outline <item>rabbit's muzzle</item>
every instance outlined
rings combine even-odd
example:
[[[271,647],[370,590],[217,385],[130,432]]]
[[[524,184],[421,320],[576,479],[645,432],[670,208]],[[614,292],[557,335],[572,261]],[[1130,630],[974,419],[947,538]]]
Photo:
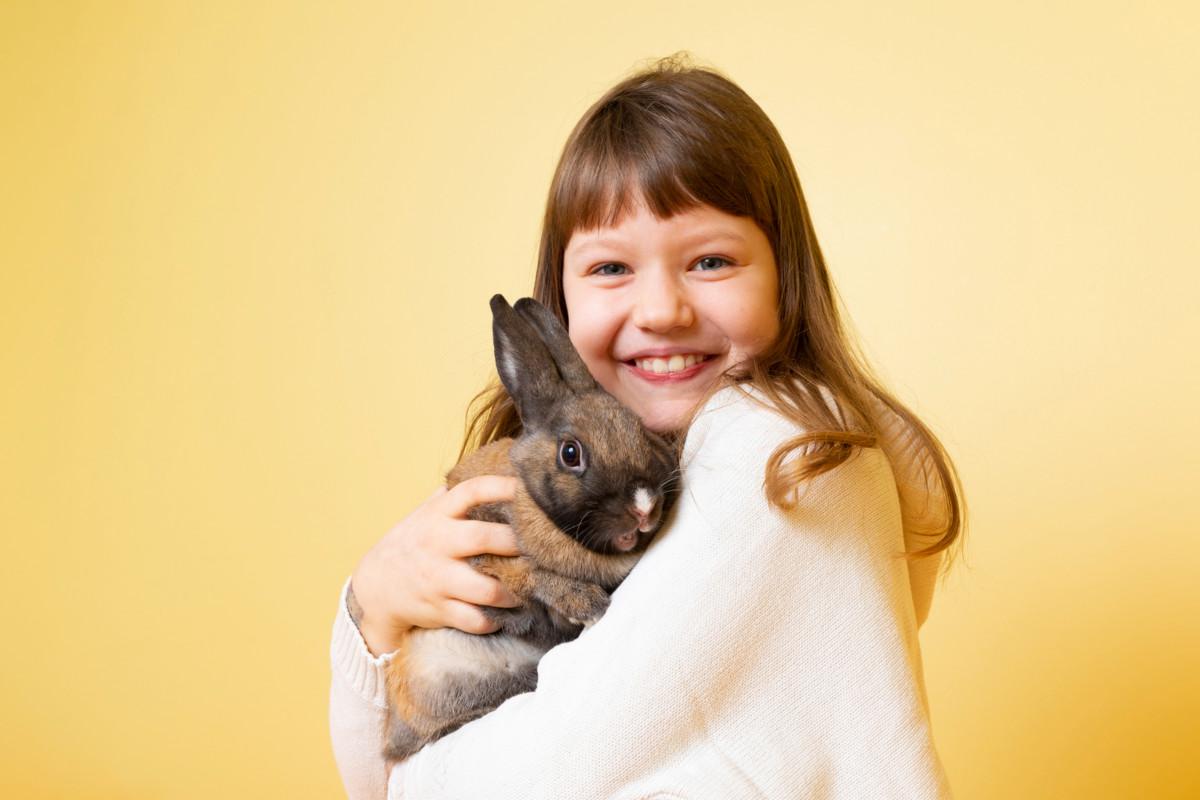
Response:
[[[662,491],[639,487],[634,492],[632,501],[628,502],[621,514],[615,515],[624,529],[617,529],[611,540],[612,547],[619,552],[629,552],[646,543],[657,529],[661,520],[664,504]]]

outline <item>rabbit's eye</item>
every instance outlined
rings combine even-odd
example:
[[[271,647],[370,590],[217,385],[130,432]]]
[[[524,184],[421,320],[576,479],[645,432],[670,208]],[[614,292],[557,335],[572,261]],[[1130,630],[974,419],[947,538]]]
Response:
[[[562,466],[575,471],[582,471],[584,466],[583,449],[579,442],[573,439],[566,439],[561,442],[559,452],[559,461]]]

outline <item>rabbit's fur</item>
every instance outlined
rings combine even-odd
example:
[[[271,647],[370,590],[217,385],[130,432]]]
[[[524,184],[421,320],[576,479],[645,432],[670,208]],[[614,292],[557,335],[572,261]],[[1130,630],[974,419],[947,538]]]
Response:
[[[671,509],[677,492],[678,462],[673,445],[642,425],[639,418],[596,384],[556,316],[532,299],[523,298],[512,307],[498,294],[491,299],[495,356],[500,378],[515,403],[522,422],[521,436],[499,440],[469,455],[446,475],[449,486],[482,474],[519,477],[514,501],[475,506],[468,517],[511,524],[521,555],[513,558],[484,554],[468,560],[477,569],[500,580],[523,604],[513,609],[480,606],[501,628],[494,633],[475,636],[453,628],[413,629],[406,633],[386,669],[389,706],[386,717],[384,755],[390,764],[493,709],[509,697],[536,688],[538,661],[552,646],[572,639],[607,610],[609,594],[627,575]]]

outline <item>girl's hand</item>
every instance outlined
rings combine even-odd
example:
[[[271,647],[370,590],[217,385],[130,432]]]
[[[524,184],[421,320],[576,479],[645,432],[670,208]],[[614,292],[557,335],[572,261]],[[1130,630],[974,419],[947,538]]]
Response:
[[[453,627],[469,633],[481,634],[496,631],[497,627],[475,605],[513,607],[521,603],[498,580],[475,571],[464,559],[485,552],[509,557],[519,555],[510,525],[465,519],[470,507],[490,502],[511,501],[515,494],[517,478],[484,474],[461,482],[450,489],[440,488],[382,538],[362,559],[351,577],[351,608],[370,651],[376,656],[397,649],[401,633],[412,627]]]

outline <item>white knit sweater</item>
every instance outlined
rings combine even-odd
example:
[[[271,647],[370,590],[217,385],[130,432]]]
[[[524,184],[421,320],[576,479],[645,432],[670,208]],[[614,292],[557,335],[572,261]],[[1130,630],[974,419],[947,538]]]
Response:
[[[886,419],[882,449],[862,449],[840,466],[809,481],[794,512],[770,508],[762,491],[765,461],[779,443],[798,432],[791,422],[727,389],[714,396],[689,431],[683,455],[684,485],[674,516],[612,598],[607,614],[576,640],[554,648],[540,661],[537,690],[508,699],[500,708],[421,750],[386,775],[380,754],[385,701],[383,667],[390,656],[372,657],[346,610],[344,584],[333,628],[330,726],[336,761],[351,800],[548,799],[739,798],[948,798],[949,787],[932,739],[917,633],[931,600],[938,558],[906,564],[890,555],[906,547],[906,532],[927,523],[935,505],[922,504],[930,463],[916,460],[895,415]],[[928,544],[909,535],[908,550]]]

